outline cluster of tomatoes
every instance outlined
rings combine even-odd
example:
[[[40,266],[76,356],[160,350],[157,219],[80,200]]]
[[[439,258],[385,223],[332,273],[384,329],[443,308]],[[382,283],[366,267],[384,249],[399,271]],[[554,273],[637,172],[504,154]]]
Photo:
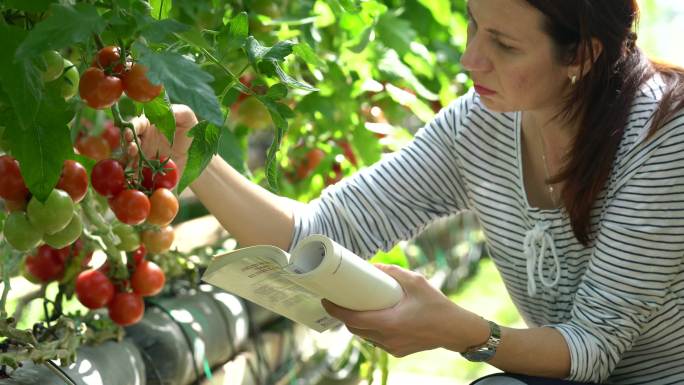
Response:
[[[72,160],[65,160],[59,181],[55,189],[51,191],[46,201],[41,203],[36,197],[31,197],[20,172],[19,162],[9,155],[1,155],[0,160],[0,195],[5,201],[5,206],[11,211],[4,225],[4,236],[8,243],[19,251],[27,251],[36,247],[42,242],[57,250],[72,244],[80,237],[83,227],[81,216],[75,212],[77,203],[84,198],[88,187],[87,172],[81,164]]]
[[[121,326],[126,326],[136,323],[142,319],[145,308],[143,297],[156,295],[163,289],[165,282],[165,275],[162,269],[152,261],[145,259],[147,253],[144,243],[135,249],[133,253],[128,253],[128,263],[129,279],[123,281],[113,282],[109,276],[109,267],[107,263],[98,269],[92,269],[81,272],[78,276],[75,283],[75,290],[78,300],[86,307],[90,309],[98,309],[106,307],[111,320]]]
[[[116,103],[124,92],[132,99],[139,102],[149,102],[158,96],[162,89],[161,85],[152,84],[146,76],[147,67],[137,63],[133,63],[121,57],[121,51],[119,47],[107,46],[98,51],[90,67],[81,76],[79,86],[80,97],[91,107],[95,109],[105,109]]]
[[[110,158],[113,152],[120,148],[121,144],[121,131],[112,120],[107,120],[104,125],[104,130],[98,135],[92,135],[84,132],[80,132],[76,140],[75,147],[80,154],[88,157],[97,161]],[[81,123],[88,130],[92,129],[92,123],[84,119]]]

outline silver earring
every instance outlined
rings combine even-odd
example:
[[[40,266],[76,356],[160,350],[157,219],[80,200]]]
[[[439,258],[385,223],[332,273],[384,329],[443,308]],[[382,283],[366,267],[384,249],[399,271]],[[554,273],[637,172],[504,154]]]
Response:
[[[577,80],[577,75],[572,75],[571,80],[570,78],[571,84],[571,85],[575,85]]]

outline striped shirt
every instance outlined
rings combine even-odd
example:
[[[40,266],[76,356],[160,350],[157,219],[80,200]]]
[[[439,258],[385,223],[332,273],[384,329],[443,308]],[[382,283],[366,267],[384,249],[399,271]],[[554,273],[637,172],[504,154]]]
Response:
[[[589,247],[584,246],[574,237],[567,213],[561,209],[540,209],[529,205],[524,188],[521,161],[521,113],[497,113],[488,111],[473,91],[454,101],[418,132],[407,146],[326,190],[295,216],[294,244],[306,234],[323,233],[366,258],[381,249],[390,250],[398,241],[412,238],[434,219],[470,209],[478,216],[487,240],[487,246],[514,303],[528,325],[554,327],[564,336],[571,354],[570,380],[619,384],[684,384],[684,112],[680,112],[651,138],[645,139],[662,91],[662,84],[653,79],[641,88],[634,101],[609,179],[592,210]]]

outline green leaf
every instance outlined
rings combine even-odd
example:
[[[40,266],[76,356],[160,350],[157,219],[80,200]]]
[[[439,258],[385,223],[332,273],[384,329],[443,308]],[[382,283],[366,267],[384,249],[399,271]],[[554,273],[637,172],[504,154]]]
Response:
[[[416,32],[411,27],[410,22],[395,15],[394,13],[389,12],[381,15],[376,28],[379,40],[389,47],[395,49],[399,54],[401,56],[411,51],[411,43],[416,40],[417,36]]]
[[[284,61],[285,57],[289,56],[293,51],[293,47],[297,44],[293,42],[288,40],[283,41],[279,41],[272,47],[267,51],[262,60],[267,60],[279,62]]]
[[[142,36],[151,42],[162,42],[170,35],[177,33],[187,32],[191,27],[171,19],[165,19],[146,24],[140,31]],[[170,0],[167,0],[170,4]]]
[[[223,33],[219,36],[218,41],[220,49],[226,52],[241,48],[246,42],[249,31],[249,20],[246,12],[241,12],[231,19]]]
[[[141,54],[138,61],[149,68],[147,75],[152,84],[163,84],[171,100],[188,105],[197,115],[218,126],[222,126],[224,121],[218,100],[210,84],[213,80],[212,76],[203,71],[199,66],[182,55],[172,52],[155,52],[143,47],[139,47]]]
[[[199,48],[208,50],[212,50],[213,48],[207,41],[204,37],[199,29],[195,28],[191,28],[187,31],[180,33],[175,34],[180,38],[196,48]]]
[[[68,123],[74,115],[68,108],[57,87],[49,90],[40,101],[39,110],[36,121],[27,129],[9,126],[6,134],[12,149],[12,153],[21,165],[21,172],[28,188],[40,201],[45,200],[58,181],[64,160],[72,158],[73,150]]]
[[[297,45],[293,47],[293,51],[295,55],[296,55],[307,63],[313,66],[323,70],[327,70],[327,64],[321,59],[318,56],[312,48],[304,41],[300,41]]]
[[[244,174],[247,170],[245,163],[243,146],[240,142],[240,140],[231,130],[225,130],[221,135],[219,143],[218,152],[220,156],[239,172]]]
[[[169,143],[173,143],[175,134],[176,126],[175,118],[168,97],[165,93],[161,93],[158,97],[151,101],[144,104],[144,113],[151,123],[155,125],[160,132],[166,137]]]
[[[267,158],[265,168],[265,172],[270,188],[274,191],[279,191],[278,180],[277,155],[283,138],[288,128],[287,118],[293,115],[292,111],[285,104],[278,103],[267,97],[256,96],[267,108],[274,124],[274,136],[267,153]]]
[[[168,18],[172,7],[172,0],[150,0],[151,12],[152,17],[159,20],[166,19]]]
[[[46,11],[51,4],[56,2],[56,0],[32,0],[28,1],[24,0],[7,0],[6,5],[7,7],[28,12],[37,13]]]
[[[449,27],[452,19],[451,4],[450,0],[416,0],[421,4],[429,10],[432,14],[435,20],[440,24],[445,27]]]
[[[278,100],[282,99],[286,97],[288,93],[287,87],[281,83],[278,83],[269,88],[269,89],[266,94],[267,97],[274,100]]]
[[[206,121],[202,121],[192,128],[188,134],[193,137],[191,146],[188,152],[188,159],[182,176],[178,186],[178,192],[181,192],[200,175],[211,159],[218,151],[218,147],[221,135],[221,128]]]
[[[38,55],[47,50],[62,48],[91,39],[93,35],[102,32],[106,25],[94,6],[81,3],[74,6],[55,4],[51,6],[51,16],[39,23],[30,31],[28,36],[18,49],[16,55],[20,59],[24,59]]]
[[[293,52],[293,47],[296,43],[286,40],[277,42],[273,47],[267,47],[261,44],[257,39],[252,36],[247,37],[246,45],[247,53],[249,60],[254,68],[258,62],[262,60],[277,62],[282,62],[289,55]]]
[[[282,82],[291,87],[300,89],[308,91],[318,91],[318,89],[302,81],[293,78],[289,75],[281,68],[279,64],[274,63],[274,68],[277,75]]]
[[[8,97],[10,103],[16,113],[15,118],[19,123],[20,128],[27,128],[32,125],[38,111],[39,101],[42,96],[42,84],[39,70],[28,59],[14,60],[14,52],[26,36],[25,31],[4,25],[0,25],[0,44],[4,49],[5,54],[0,55],[0,84]]]
[[[357,2],[353,0],[326,0],[336,11],[343,10],[349,13],[358,13],[361,9]]]

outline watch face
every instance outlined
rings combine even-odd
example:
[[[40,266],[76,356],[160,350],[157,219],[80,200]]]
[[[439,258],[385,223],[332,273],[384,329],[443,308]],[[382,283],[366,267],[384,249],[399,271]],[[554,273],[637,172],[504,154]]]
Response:
[[[470,361],[476,362],[480,362],[489,360],[494,354],[496,350],[490,349],[483,349],[464,353],[463,356]]]

